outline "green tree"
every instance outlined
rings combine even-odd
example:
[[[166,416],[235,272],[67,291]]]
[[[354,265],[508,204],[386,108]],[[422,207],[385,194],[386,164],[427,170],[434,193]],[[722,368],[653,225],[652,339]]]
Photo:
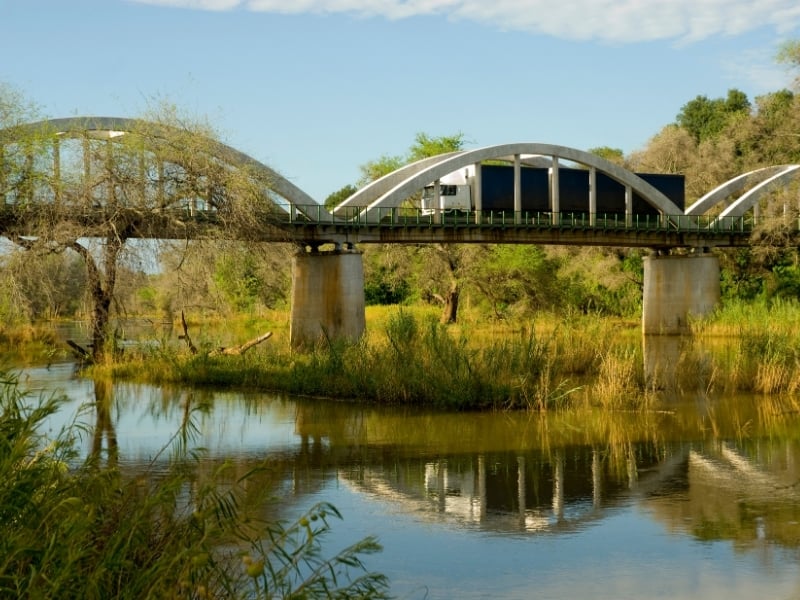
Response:
[[[360,166],[361,176],[358,182],[359,187],[363,186],[384,176],[402,167],[408,161],[400,156],[396,156],[384,155],[376,160],[365,163]]]
[[[411,272],[414,264],[424,263],[426,268],[436,264],[437,275],[430,277],[416,277],[417,281],[424,281],[425,289],[418,290],[417,296],[435,299],[443,305],[442,322],[455,322],[457,318],[461,271],[461,249],[452,245],[439,245],[434,246],[396,249],[388,246],[378,247],[368,246],[364,251],[367,284],[370,300],[375,301],[381,298],[400,301],[413,295],[407,283],[413,276]],[[365,185],[400,168],[406,164],[432,156],[462,150],[465,142],[463,133],[446,136],[434,136],[421,132],[416,134],[413,142],[405,156],[393,156],[385,155],[374,161],[369,161],[360,167],[361,175],[358,185]],[[393,266],[389,269],[378,266],[382,261],[372,257],[376,252],[392,257]],[[417,261],[414,256],[423,253],[427,260]],[[405,254],[404,260],[398,260],[398,253]]]
[[[324,205],[327,210],[331,211],[342,202],[354,194],[358,190],[353,184],[347,184],[335,192],[331,193],[324,201]]]
[[[737,89],[730,89],[726,98],[709,99],[706,95],[700,95],[683,106],[677,116],[677,122],[679,126],[687,130],[698,143],[710,138],[717,137],[735,116],[747,116],[752,106],[744,93]]]
[[[407,162],[412,162],[426,158],[456,151],[463,150],[465,143],[465,135],[460,132],[450,136],[431,136],[423,132],[418,132],[415,136],[414,142],[410,148],[407,157]]]
[[[621,166],[625,166],[625,159],[624,152],[620,149],[607,146],[601,146],[588,149],[588,152],[596,155],[608,161]]]

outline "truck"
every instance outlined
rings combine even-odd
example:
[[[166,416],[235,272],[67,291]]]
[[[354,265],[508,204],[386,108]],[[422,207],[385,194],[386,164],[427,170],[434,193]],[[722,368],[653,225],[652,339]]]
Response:
[[[434,214],[438,208],[446,213],[476,211],[475,200],[476,168],[472,165],[441,178],[439,182],[439,192],[441,203],[437,202],[434,183],[424,187],[421,201],[422,214]],[[481,211],[514,212],[514,169],[512,165],[481,165]],[[559,186],[559,205],[561,213],[589,213],[589,170],[562,166],[558,168]],[[520,166],[521,208],[524,213],[550,212],[549,178],[551,169],[543,167]],[[625,215],[625,186],[604,173],[596,171],[596,198],[597,214],[609,215]],[[683,175],[673,174],[635,173],[640,177],[658,189],[682,211],[685,207],[685,184]],[[634,192],[632,210],[633,214],[658,215],[658,210]]]

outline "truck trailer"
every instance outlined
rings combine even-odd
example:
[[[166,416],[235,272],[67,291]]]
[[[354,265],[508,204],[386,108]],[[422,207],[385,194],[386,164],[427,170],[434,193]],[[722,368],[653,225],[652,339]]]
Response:
[[[422,214],[433,214],[438,209],[448,213],[456,211],[475,211],[476,186],[475,167],[470,166],[439,179],[439,202],[436,196],[435,184],[424,187],[421,203]],[[510,165],[481,165],[481,211],[514,212],[514,167]],[[589,170],[561,166],[558,170],[559,186],[559,205],[561,213],[589,213]],[[550,212],[550,169],[541,167],[520,166],[521,210],[528,213]],[[625,215],[625,186],[604,173],[596,171],[596,200],[597,214]],[[683,175],[669,174],[635,173],[660,191],[683,212],[685,205],[685,184]],[[659,213],[655,208],[634,192],[632,208],[633,214],[654,215]]]

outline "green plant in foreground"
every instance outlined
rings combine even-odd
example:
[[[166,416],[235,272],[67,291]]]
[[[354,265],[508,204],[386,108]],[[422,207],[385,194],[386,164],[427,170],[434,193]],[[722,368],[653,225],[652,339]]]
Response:
[[[341,517],[333,506],[320,503],[290,525],[257,520],[243,489],[252,472],[231,482],[226,481],[228,464],[209,475],[202,474],[187,443],[191,439],[193,410],[187,403],[183,429],[177,433],[168,466],[130,473],[103,466],[103,456],[79,457],[75,436],[90,433],[73,424],[51,438],[44,435],[46,420],[63,408],[64,398],[33,399],[20,391],[14,378],[0,374],[0,556],[0,597],[79,598],[386,598],[388,583],[384,576],[367,571],[360,556],[381,550],[375,539],[369,537],[329,558],[324,554],[322,541],[330,530],[329,519]]]

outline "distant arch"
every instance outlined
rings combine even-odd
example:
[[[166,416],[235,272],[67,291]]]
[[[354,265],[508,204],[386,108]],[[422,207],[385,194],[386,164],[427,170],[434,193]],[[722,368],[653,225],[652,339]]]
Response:
[[[144,120],[118,117],[89,116],[49,119],[8,128],[0,131],[0,143],[7,144],[27,135],[35,134],[50,135],[78,135],[88,132],[99,134],[108,134],[110,139],[115,134],[134,133],[145,128],[151,131],[168,133],[173,127]],[[312,197],[268,166],[226,144],[205,136],[198,134],[215,157],[234,167],[247,167],[264,176],[269,183],[269,190],[277,195],[301,212],[306,212],[310,206],[315,213],[320,210],[329,215]]]
[[[720,216],[740,217],[756,204],[762,196],[779,185],[785,185],[797,176],[800,165],[777,165],[769,167],[763,167],[740,175],[721,184],[706,194],[685,210],[687,215],[703,215],[716,206],[749,186],[753,186],[748,192],[733,202],[723,210]]]
[[[706,194],[685,210],[687,215],[703,215],[719,204],[724,202],[731,196],[740,192],[746,188],[752,186],[747,192],[731,203],[720,212],[719,217],[739,217],[744,215],[747,211],[756,206],[762,197],[777,187],[785,186],[800,175],[800,165],[794,164],[786,164],[757,169],[738,176],[720,185]]]

